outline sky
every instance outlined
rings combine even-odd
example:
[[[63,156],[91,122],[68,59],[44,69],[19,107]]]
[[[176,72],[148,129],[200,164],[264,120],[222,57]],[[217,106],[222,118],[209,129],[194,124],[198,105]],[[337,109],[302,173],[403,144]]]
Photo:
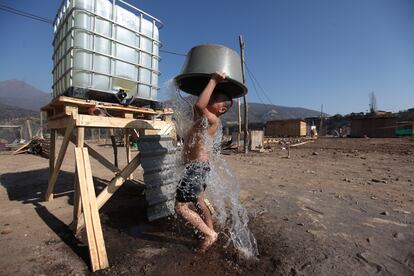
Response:
[[[398,111],[414,107],[414,1],[408,0],[265,0],[247,1],[237,0],[215,1],[177,0],[173,1],[149,0],[129,0],[127,1],[161,20],[165,25],[160,31],[160,39],[163,44],[163,50],[185,54],[194,46],[207,43],[221,44],[239,51],[238,35],[242,34],[245,42],[245,59],[247,65],[269,99],[263,93],[261,89],[254,89],[252,78],[247,77],[248,101],[320,110],[322,103],[327,114],[347,114],[353,112],[366,112],[369,108],[369,94],[374,91],[379,110]],[[15,79],[23,80],[46,92],[51,92],[52,78],[52,48],[53,30],[52,25],[0,11],[0,80]],[[60,4],[61,0],[0,0],[1,4],[48,18],[53,19]],[[179,74],[184,60],[183,56],[161,53],[162,60],[160,64],[160,85]]]

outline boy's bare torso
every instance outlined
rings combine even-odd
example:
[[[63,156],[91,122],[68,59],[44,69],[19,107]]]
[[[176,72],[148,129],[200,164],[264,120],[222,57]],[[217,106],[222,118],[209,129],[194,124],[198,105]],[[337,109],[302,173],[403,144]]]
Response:
[[[209,125],[206,118],[202,117],[196,121],[188,132],[184,145],[183,154],[183,159],[185,163],[196,161],[209,161],[209,154],[213,149],[214,143],[214,139],[218,129],[218,124]]]

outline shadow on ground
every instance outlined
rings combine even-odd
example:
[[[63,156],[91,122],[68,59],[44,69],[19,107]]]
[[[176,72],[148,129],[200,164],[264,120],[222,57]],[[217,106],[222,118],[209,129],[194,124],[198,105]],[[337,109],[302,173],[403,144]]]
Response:
[[[177,239],[171,235],[175,227],[174,219],[164,219],[153,222],[148,222],[146,215],[147,204],[145,200],[143,185],[133,181],[127,181],[100,210],[100,215],[104,233],[104,237],[110,259],[116,259],[118,255],[126,251],[130,252],[139,248],[141,243],[179,245],[191,247],[192,243],[184,240]],[[32,204],[37,214],[52,231],[87,264],[89,264],[89,254],[86,239],[86,235],[83,231],[79,240],[64,222],[56,216],[44,204],[44,195],[48,185],[48,168],[37,170],[0,174],[0,183],[6,189],[9,200],[20,202],[24,204]],[[73,198],[74,172],[60,171],[54,190],[54,199],[62,198],[67,204],[62,204],[65,208],[73,206]],[[99,194],[107,185],[108,181],[94,176],[95,193]]]

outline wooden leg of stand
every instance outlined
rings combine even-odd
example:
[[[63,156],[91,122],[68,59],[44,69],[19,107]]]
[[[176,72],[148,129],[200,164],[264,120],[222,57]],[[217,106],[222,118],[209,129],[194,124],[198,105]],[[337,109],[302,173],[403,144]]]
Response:
[[[70,136],[74,127],[74,123],[70,123],[66,128],[65,134],[58,156],[57,160],[49,179],[48,187],[47,191],[45,195],[45,201],[49,201],[53,200],[53,192],[56,181],[67,149],[70,140]]]
[[[140,164],[140,156],[138,153],[138,155],[134,157],[131,161],[118,175],[114,177],[108,185],[98,196],[96,200],[98,209],[100,209],[111,197],[124,183],[126,179]],[[81,215],[78,219],[78,227],[83,228],[85,223]]]
[[[131,159],[131,147],[130,142],[131,144],[130,137],[130,133],[129,129],[125,129],[125,143],[126,155],[127,163],[130,163]],[[133,173],[131,173],[128,178],[129,180],[133,180]]]
[[[114,131],[111,127],[110,131],[111,135],[111,143],[113,148],[114,158],[114,163],[115,167],[118,167],[118,158],[117,151],[116,138],[114,134]]]
[[[79,236],[81,229],[78,225],[78,218],[81,214],[81,209],[82,207],[80,197],[80,191],[76,166],[75,167],[75,173],[74,194],[74,201],[73,208],[74,206],[73,215],[73,221],[71,225],[70,224],[70,229],[74,232],[75,236]],[[77,130],[76,143],[76,147],[81,148],[83,148],[84,142],[84,127],[78,127]]]
[[[55,164],[55,159],[56,139],[56,134],[57,134],[56,130],[51,130],[50,133],[50,140],[49,159],[49,176],[48,174],[49,181],[50,183],[50,178],[53,173]]]
[[[92,176],[88,152],[86,148],[75,148],[75,157],[78,174],[77,173],[83,210],[83,215],[85,223],[91,263],[92,272],[109,267],[103,236],[96,199]]]

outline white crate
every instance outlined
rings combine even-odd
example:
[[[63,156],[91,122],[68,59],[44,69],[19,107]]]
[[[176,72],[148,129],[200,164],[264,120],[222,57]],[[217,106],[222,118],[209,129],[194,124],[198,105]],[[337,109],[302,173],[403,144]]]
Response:
[[[55,35],[53,43],[54,50],[53,59],[53,96],[57,96],[70,93],[75,88],[79,91],[87,91],[89,96],[80,93],[79,97],[96,97],[96,100],[107,99],[111,101],[118,99],[114,96],[121,90],[127,91],[127,98],[133,98],[137,101],[142,100],[156,101],[157,97],[160,55],[159,50],[161,44],[159,40],[159,28],[163,26],[159,20],[121,0],[64,0],[56,16],[54,23],[54,31]]]

